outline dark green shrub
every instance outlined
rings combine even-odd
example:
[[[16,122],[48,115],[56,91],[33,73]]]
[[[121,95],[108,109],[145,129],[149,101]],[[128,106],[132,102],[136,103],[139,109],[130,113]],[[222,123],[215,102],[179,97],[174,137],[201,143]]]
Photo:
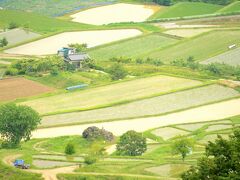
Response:
[[[17,23],[15,22],[10,22],[8,26],[8,29],[14,29],[19,27]]]
[[[18,70],[14,68],[8,68],[5,73],[7,75],[14,76],[18,74]]]
[[[127,76],[127,72],[124,68],[124,67],[117,63],[118,64],[113,64],[108,70],[108,71],[111,76],[112,80],[117,80],[125,78]]]
[[[75,148],[73,144],[69,143],[68,143],[65,148],[65,154],[70,155],[74,154],[75,152]]]
[[[89,165],[93,164],[97,162],[97,157],[96,157],[92,155],[88,155],[90,156],[86,156],[84,159],[84,163],[85,163]]]

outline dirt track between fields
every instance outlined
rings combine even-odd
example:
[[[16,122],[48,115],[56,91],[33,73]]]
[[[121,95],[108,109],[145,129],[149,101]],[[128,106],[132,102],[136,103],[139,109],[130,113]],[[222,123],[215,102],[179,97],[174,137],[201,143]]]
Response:
[[[71,135],[81,135],[84,129],[90,126],[96,126],[100,128],[104,128],[112,132],[116,135],[120,135],[124,133],[129,130],[133,130],[141,132],[154,128],[166,126],[174,124],[188,123],[209,121],[214,120],[222,119],[238,115],[240,114],[240,98],[235,99],[213,104],[203,106],[183,111],[161,116],[155,117],[144,118],[132,119],[119,121],[96,123],[70,126],[60,127],[41,129],[36,130],[33,134],[33,138],[46,138],[62,136]]]

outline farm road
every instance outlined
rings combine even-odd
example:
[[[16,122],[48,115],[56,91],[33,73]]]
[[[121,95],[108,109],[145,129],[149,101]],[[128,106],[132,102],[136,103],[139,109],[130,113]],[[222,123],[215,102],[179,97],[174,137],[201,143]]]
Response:
[[[81,135],[84,129],[90,126],[96,126],[100,128],[104,128],[112,132],[116,135],[120,135],[124,133],[129,130],[133,130],[141,132],[154,128],[161,127],[174,124],[188,123],[199,122],[222,119],[234,116],[240,114],[240,98],[235,99],[217,103],[203,106],[183,111],[161,116],[155,117],[143,118],[133,119],[118,121],[97,123],[93,123],[89,124],[60,127],[42,129],[38,129],[33,132],[33,138],[46,138],[62,136],[71,135]]]

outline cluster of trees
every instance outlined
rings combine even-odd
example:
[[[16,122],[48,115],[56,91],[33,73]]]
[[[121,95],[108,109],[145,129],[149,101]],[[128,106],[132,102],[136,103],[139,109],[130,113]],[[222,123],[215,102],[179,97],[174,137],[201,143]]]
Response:
[[[182,175],[182,179],[185,180],[194,180],[201,179],[208,180],[206,179],[213,180],[223,179],[226,180],[236,180],[240,178],[240,164],[239,166],[240,160],[240,128],[239,128],[234,131],[233,135],[229,135],[229,140],[224,139],[220,136],[214,141],[216,142],[209,142],[209,143],[206,147],[206,156],[205,156],[199,160],[198,161],[197,166],[193,166],[186,172]]]
[[[1,40],[0,38],[0,47],[4,47],[8,45],[8,42],[6,38],[4,36]]]
[[[82,134],[83,138],[84,138],[91,141],[100,140],[108,141],[110,142],[114,140],[114,135],[110,132],[106,130],[103,128],[101,129],[95,126],[91,126],[84,130]]]
[[[38,76],[42,74],[49,73],[53,74],[51,75],[56,75],[61,71],[68,71],[72,72],[76,70],[76,66],[75,65],[64,62],[62,58],[58,56],[49,56],[44,58],[38,59],[26,59],[20,60],[14,63],[7,69],[6,74],[7,75],[13,75],[11,76],[18,75],[23,75]],[[84,62],[82,68],[87,69],[91,67],[92,61],[89,60],[89,61]]]
[[[117,80],[125,78],[127,75],[128,74],[126,69],[120,64],[118,63],[116,63],[114,64],[106,70],[110,75],[112,80]]]
[[[75,43],[77,44],[69,44],[68,46],[72,48],[75,48],[77,53],[81,53],[86,51],[87,49],[87,44],[83,43],[85,44],[81,44]]]
[[[129,64],[127,63],[143,64],[149,64],[157,66],[160,66],[164,64],[161,60],[157,59],[148,58],[144,59],[140,58],[134,59],[122,57],[113,57],[115,58],[111,58],[110,61],[120,63]]]
[[[235,79],[240,80],[240,67],[238,66],[236,67],[221,63],[216,63],[206,64],[201,64],[197,62],[195,62],[194,57],[190,56],[185,60],[176,60],[171,62],[171,64],[175,66],[186,67],[196,70],[203,71],[215,76],[223,77],[227,78],[228,77],[235,77]]]
[[[21,140],[27,141],[30,140],[31,134],[32,131],[37,128],[38,124],[40,124],[41,119],[38,113],[30,107],[22,105],[18,105],[11,103],[3,105],[0,108],[0,133],[3,140],[3,143],[0,145],[4,148],[9,148],[16,147],[20,144]]]

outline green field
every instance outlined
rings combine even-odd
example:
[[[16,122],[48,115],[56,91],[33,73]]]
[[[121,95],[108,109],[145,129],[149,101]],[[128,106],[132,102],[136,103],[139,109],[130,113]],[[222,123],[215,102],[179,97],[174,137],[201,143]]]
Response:
[[[151,35],[140,36],[142,37],[132,39],[130,40],[119,42],[109,45],[100,47],[89,51],[90,56],[98,60],[108,60],[113,57],[122,57],[133,58],[142,57],[143,54],[146,54],[154,50],[162,48],[175,43],[179,40],[165,36],[160,35],[162,34],[149,34]]]
[[[214,13],[223,7],[223,6],[218,5],[210,4],[199,2],[181,2],[167,8],[163,8],[165,9],[161,10],[151,17],[151,19],[171,18],[191,16],[194,16],[208,14],[212,14]]]
[[[0,24],[0,28],[7,28],[9,24],[9,23],[13,22],[17,24],[19,26],[29,28],[29,29],[35,31],[33,32],[46,33],[52,33],[60,31],[79,30],[87,29],[88,28],[93,26],[89,25],[86,25],[57,19],[32,13],[25,12],[21,11],[7,10],[1,10],[0,13],[0,20],[1,18]]]
[[[176,111],[211,103],[239,96],[239,92],[229,88],[218,85],[211,85],[178,92],[164,95],[147,99],[145,99],[117,106],[87,111],[56,115],[43,117],[41,126],[52,126],[69,124],[90,122],[123,119],[157,115]]]
[[[240,48],[236,48],[238,49],[230,50],[224,53],[214,57],[208,59],[204,61],[202,61],[203,64],[220,63],[228,64],[231,65],[236,66],[240,65],[240,59],[239,61],[240,53]]]
[[[148,54],[148,57],[155,58],[157,58],[165,62],[170,62],[174,60],[181,59],[186,59],[190,56],[193,56],[195,60],[200,61],[218,55],[227,51],[228,51],[228,46],[232,44],[236,44],[240,43],[240,39],[238,38],[240,35],[240,31],[236,30],[228,30],[224,31],[216,30],[218,31],[213,31],[197,37],[183,41],[182,42],[167,48],[160,50],[154,51]]]
[[[49,0],[45,0],[31,1],[31,3],[27,0],[3,0],[5,1],[0,1],[0,7],[2,7],[5,9],[17,10],[21,10],[42,14],[44,15],[55,16],[63,15],[64,13],[68,13],[75,10],[79,10],[83,8],[87,8],[92,7],[99,5],[103,5],[105,4],[112,3],[116,0],[73,0],[63,1]]]
[[[233,12],[239,12],[240,10],[240,2],[238,1],[235,2],[219,10],[218,12],[224,13]]]
[[[159,94],[190,87],[195,86],[201,85],[203,83],[198,81],[180,78],[174,77],[166,76],[158,75],[160,76],[155,76],[139,79],[117,83],[111,85],[103,86],[95,88],[83,90],[84,91],[71,92],[43,98],[27,101],[23,103],[32,107],[42,114],[53,112],[64,111],[71,111],[83,109],[87,109],[96,107],[104,105],[109,105],[122,102],[130,101],[141,98],[152,96]]]

